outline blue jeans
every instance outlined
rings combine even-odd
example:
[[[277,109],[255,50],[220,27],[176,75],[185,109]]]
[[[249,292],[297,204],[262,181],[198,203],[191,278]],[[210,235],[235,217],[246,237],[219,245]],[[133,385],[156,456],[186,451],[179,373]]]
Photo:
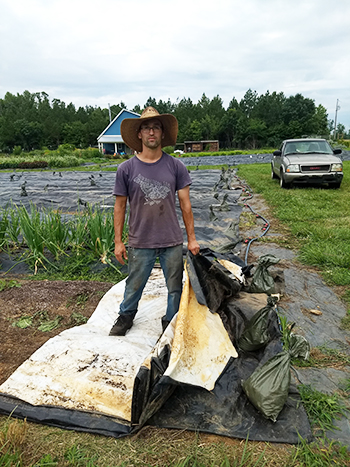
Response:
[[[135,315],[138,308],[138,304],[145,286],[153,268],[157,257],[158,257],[163,271],[168,291],[166,318],[169,322],[178,311],[182,290],[183,264],[182,245],[171,247],[155,249],[147,248],[128,248],[128,274],[123,301],[120,306],[120,314],[131,315]]]

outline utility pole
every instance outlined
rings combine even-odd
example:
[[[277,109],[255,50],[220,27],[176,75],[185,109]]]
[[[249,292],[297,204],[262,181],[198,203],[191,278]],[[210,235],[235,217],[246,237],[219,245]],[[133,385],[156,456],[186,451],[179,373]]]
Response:
[[[111,112],[110,105],[108,102],[109,116],[109,120],[111,123]]]
[[[337,99],[336,106],[335,115],[334,132],[334,140],[336,140],[337,122],[337,114],[339,109],[340,111],[339,100],[340,99]]]

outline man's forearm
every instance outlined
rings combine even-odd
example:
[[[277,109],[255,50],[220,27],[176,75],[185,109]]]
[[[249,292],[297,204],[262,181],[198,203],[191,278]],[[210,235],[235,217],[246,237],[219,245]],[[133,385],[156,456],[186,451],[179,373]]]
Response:
[[[115,243],[122,242],[122,238],[123,234],[125,219],[126,205],[126,201],[122,200],[116,200],[114,208],[114,225],[115,239]]]
[[[188,250],[192,252],[195,255],[199,253],[200,247],[196,239],[194,227],[194,219],[190,200],[189,195],[189,187],[185,187],[184,189],[179,190],[178,194],[180,206],[185,227],[187,236],[188,244]]]
[[[197,240],[196,239],[195,234],[194,223],[194,219],[192,209],[186,210],[185,209],[182,211],[182,215],[184,223],[187,236],[188,242]]]

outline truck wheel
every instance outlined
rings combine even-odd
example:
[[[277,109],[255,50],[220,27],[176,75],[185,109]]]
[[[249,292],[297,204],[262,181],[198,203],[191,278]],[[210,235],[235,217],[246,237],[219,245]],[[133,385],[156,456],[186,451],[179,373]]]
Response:
[[[290,187],[291,185],[291,184],[286,182],[284,178],[283,170],[281,170],[280,173],[280,187],[286,189]]]

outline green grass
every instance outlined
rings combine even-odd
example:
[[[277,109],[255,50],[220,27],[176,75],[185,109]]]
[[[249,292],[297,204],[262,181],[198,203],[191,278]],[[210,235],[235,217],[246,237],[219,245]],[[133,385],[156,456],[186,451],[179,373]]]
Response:
[[[320,346],[312,349],[308,360],[297,359],[293,359],[293,365],[299,367],[312,367],[321,368],[330,367],[340,369],[345,367],[343,366],[350,366],[350,356],[336,349],[329,348],[326,346]]]
[[[345,407],[339,402],[339,398],[337,394],[328,395],[314,389],[307,385],[300,385],[298,388],[306,411],[311,424],[315,427],[317,431],[321,431],[324,435],[326,431],[335,429],[334,420],[335,419],[339,420],[345,412]]]
[[[271,214],[284,227],[283,246],[289,246],[298,249],[298,259],[303,263],[317,268],[327,283],[332,286],[343,286],[343,300],[350,304],[350,161],[344,161],[344,177],[340,190],[335,190],[324,187],[297,187],[287,190],[281,189],[277,181],[270,178],[270,164],[260,164],[240,165],[238,171],[238,176],[246,181],[255,193],[262,195],[271,209]],[[350,329],[350,318],[343,319],[343,327]],[[279,242],[278,237],[273,240]]]
[[[179,430],[163,430],[152,427],[146,427],[137,436],[117,439],[83,433],[71,432],[57,428],[38,425],[24,421],[14,420],[9,417],[0,416],[0,467],[54,467],[82,466],[87,467],[152,467],[281,467],[326,467],[333,465],[345,467],[350,465],[350,457],[346,448],[339,443],[324,439],[317,443],[308,444],[301,437],[299,446],[292,446],[259,442],[249,442],[245,440],[235,440]]]

